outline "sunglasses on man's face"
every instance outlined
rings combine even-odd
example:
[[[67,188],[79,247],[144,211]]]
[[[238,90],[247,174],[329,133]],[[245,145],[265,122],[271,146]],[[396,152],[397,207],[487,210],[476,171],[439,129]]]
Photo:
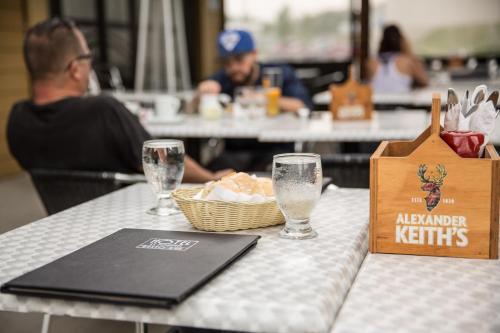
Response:
[[[91,53],[87,53],[85,54],[81,54],[77,56],[70,61],[66,67],[66,70],[68,70],[73,62],[78,61],[84,60],[88,60],[92,61],[93,57]]]

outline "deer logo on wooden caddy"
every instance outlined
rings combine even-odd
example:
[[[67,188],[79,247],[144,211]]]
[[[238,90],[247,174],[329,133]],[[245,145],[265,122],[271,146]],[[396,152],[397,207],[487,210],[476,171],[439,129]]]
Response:
[[[446,169],[443,165],[439,164],[436,166],[437,176],[432,175],[429,177],[425,176],[427,169],[426,164],[421,164],[417,174],[419,178],[423,185],[422,184],[421,190],[430,192],[425,198],[427,210],[430,212],[438,205],[441,199],[441,186],[443,185],[444,179],[447,175]]]

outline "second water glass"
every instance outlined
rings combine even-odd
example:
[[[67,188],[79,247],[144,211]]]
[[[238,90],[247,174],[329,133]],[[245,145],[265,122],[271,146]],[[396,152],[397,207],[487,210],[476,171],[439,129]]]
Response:
[[[312,228],[310,224],[310,215],[321,195],[322,181],[322,169],[320,156],[316,154],[280,154],[273,157],[273,171],[272,175],[273,187],[277,203],[285,218],[286,222],[285,228],[280,232],[280,237],[291,239],[305,239],[317,237],[317,234]]]

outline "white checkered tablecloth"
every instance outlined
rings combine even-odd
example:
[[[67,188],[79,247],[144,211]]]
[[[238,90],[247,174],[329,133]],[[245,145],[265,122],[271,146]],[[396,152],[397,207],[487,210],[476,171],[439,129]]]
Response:
[[[302,241],[293,241],[281,239],[277,236],[281,226],[242,232],[263,235],[256,248],[251,251],[179,305],[170,309],[155,309],[84,302],[56,300],[0,294],[0,310],[23,312],[43,312],[51,314],[222,329],[261,332],[328,332],[367,251],[368,209],[368,190],[329,189],[323,195],[312,216],[312,224],[319,234],[319,238]],[[137,228],[193,231],[182,215],[174,217],[158,217],[145,214],[146,209],[153,205],[153,196],[147,184],[139,184],[105,196],[6,233],[0,236],[0,284],[26,272],[41,266],[123,228]]]
[[[421,333],[439,332],[444,333],[488,333],[500,332],[500,261],[402,255],[368,254],[345,301],[332,329],[331,333],[347,333],[362,332],[367,333],[390,332]]]
[[[441,103],[445,105],[447,97],[447,89],[451,87],[456,90],[460,98],[464,95],[467,88],[471,93],[476,86],[483,84],[487,85],[489,91],[500,90],[500,79],[489,79],[485,78],[480,80],[475,79],[469,80],[460,79],[449,82],[431,82],[429,86],[422,88],[415,89],[409,92],[403,93],[373,93],[373,100],[374,104],[387,105],[412,105],[420,106],[424,105],[431,106],[433,93],[440,93],[441,97]],[[324,91],[313,95],[313,101],[315,104],[326,105],[330,104],[331,100],[331,95],[330,91]]]
[[[256,139],[262,142],[358,142],[392,140],[412,140],[419,136],[430,124],[430,115],[424,110],[398,110],[390,111],[373,112],[373,120],[345,121],[332,121],[330,112],[318,112],[312,119],[301,119],[291,114],[283,114],[273,118],[253,119],[236,119],[228,117],[216,121],[203,119],[199,116],[189,115],[178,123],[172,123],[150,122],[145,125],[147,130],[155,137],[188,138],[249,138]]]
[[[259,119],[235,119],[231,117],[226,117],[219,120],[207,120],[197,115],[186,115],[182,120],[177,123],[168,123],[152,120],[146,123],[145,127],[152,136],[159,137],[188,138],[238,138],[257,139],[262,131],[266,128],[273,125],[276,120],[267,118]],[[281,120],[285,120],[292,117],[284,116]]]
[[[332,120],[330,112],[323,112],[320,118],[315,118],[307,120],[293,119],[289,119],[266,129],[261,132],[258,139],[263,142],[356,142],[377,141],[399,139],[412,140],[419,136],[430,124],[430,116],[425,110],[401,110],[403,111],[373,112],[372,120],[357,120],[353,121],[341,120]]]

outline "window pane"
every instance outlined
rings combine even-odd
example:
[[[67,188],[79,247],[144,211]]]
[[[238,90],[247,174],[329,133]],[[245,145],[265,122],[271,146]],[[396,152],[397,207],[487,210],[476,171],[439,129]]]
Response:
[[[131,37],[128,28],[107,28],[108,47],[108,51],[109,61],[110,65],[115,66],[120,70],[120,73],[124,82],[128,85],[130,84],[133,78],[133,64],[131,64]]]
[[[95,1],[82,1],[66,0],[62,0],[61,4],[63,16],[71,18],[77,20],[95,20],[96,14]]]
[[[86,39],[89,47],[93,55],[94,60],[98,60],[100,57],[99,47],[98,42],[98,37],[97,28],[94,26],[80,25],[79,27]]]
[[[106,21],[109,23],[129,23],[128,0],[105,0],[105,5]]]
[[[224,9],[226,17],[226,28],[243,28],[249,30],[254,34],[260,58],[265,61],[278,60],[345,61],[351,57],[350,29],[350,0],[316,0],[312,1],[294,0],[231,0],[224,2]]]
[[[459,56],[500,54],[500,1],[494,0],[471,1],[467,0],[422,0],[418,1],[410,0],[372,0],[371,5],[371,54],[377,53],[384,24],[397,23],[409,41],[415,53],[424,56]]]

